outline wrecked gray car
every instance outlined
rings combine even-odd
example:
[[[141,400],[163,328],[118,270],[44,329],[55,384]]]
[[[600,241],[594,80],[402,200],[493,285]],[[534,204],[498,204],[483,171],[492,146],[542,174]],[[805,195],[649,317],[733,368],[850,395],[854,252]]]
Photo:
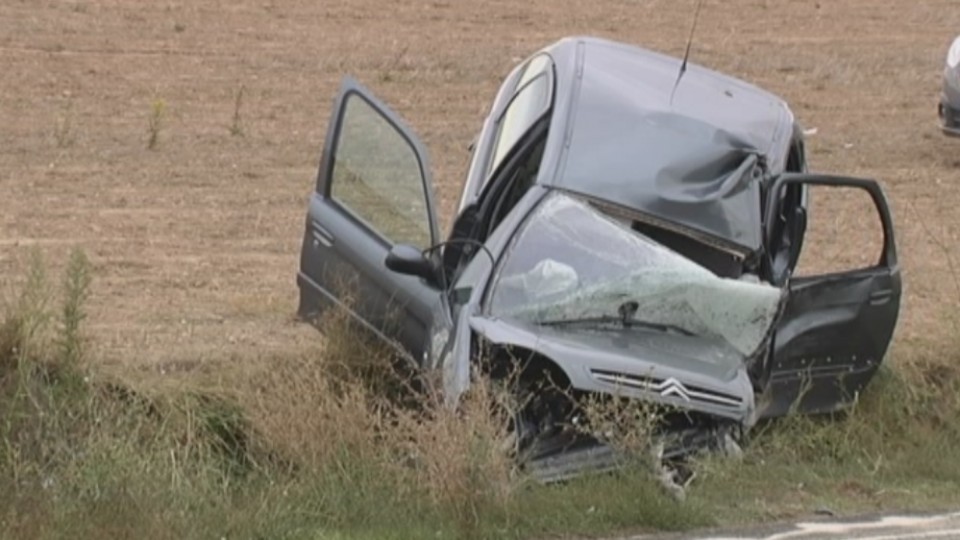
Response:
[[[947,54],[943,75],[942,88],[938,109],[938,114],[942,131],[949,136],[960,137],[960,35],[952,42]]]
[[[311,319],[331,305],[346,309],[375,334],[394,345],[421,370],[441,374],[446,398],[452,405],[470,383],[472,369],[501,373],[507,363],[522,369],[518,386],[532,395],[512,425],[531,467],[550,477],[562,476],[578,460],[595,466],[609,457],[600,441],[571,433],[569,426],[578,422],[578,400],[587,396],[644,401],[662,408],[660,458],[681,457],[697,450],[737,447],[757,419],[787,414],[832,412],[848,406],[875,374],[885,354],[898,317],[901,288],[892,221],[886,200],[876,181],[806,173],[803,132],[782,99],[744,82],[692,64],[678,83],[679,60],[636,47],[592,37],[562,39],[531,56],[512,71],[502,85],[472,149],[472,158],[451,230],[440,236],[427,156],[419,141],[398,117],[357,82],[346,78],[335,102],[315,188],[309,202],[298,277],[301,316]],[[863,189],[873,203],[884,244],[874,264],[856,270],[797,278],[791,275],[804,245],[810,187]]]

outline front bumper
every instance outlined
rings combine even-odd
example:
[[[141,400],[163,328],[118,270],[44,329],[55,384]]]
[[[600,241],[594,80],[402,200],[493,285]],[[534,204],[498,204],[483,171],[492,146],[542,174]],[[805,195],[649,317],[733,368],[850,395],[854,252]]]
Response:
[[[954,107],[945,100],[941,100],[938,106],[938,115],[941,129],[945,135],[955,137],[960,137],[960,109]]]
[[[720,426],[693,428],[655,436],[650,448],[654,469],[673,469],[691,457],[706,453],[734,456],[738,454],[743,443],[743,430],[738,426],[729,423]],[[570,447],[560,452],[526,462],[524,468],[533,478],[543,483],[560,482],[586,474],[607,472],[618,469],[636,458],[603,442],[592,440]]]

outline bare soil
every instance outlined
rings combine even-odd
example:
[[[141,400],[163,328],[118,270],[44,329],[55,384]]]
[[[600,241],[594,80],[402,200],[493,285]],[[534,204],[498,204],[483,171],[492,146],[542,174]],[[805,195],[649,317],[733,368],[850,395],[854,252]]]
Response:
[[[315,350],[321,341],[315,331],[295,321],[295,277],[307,198],[314,181],[329,112],[341,76],[352,73],[396,109],[418,132],[431,152],[436,192],[447,224],[469,159],[467,149],[503,76],[524,56],[564,35],[593,34],[628,41],[673,54],[682,54],[695,2],[659,0],[404,1],[346,0],[340,2],[171,0],[159,2],[6,0],[0,4],[0,285],[21,279],[30,251],[38,247],[55,269],[74,245],[86,248],[96,270],[89,326],[96,360],[129,373],[219,373],[238,363]],[[879,178],[892,201],[906,287],[894,361],[945,361],[956,342],[959,284],[950,257],[960,244],[960,141],[943,138],[936,125],[935,109],[946,46],[960,30],[960,8],[954,0],[846,0],[707,0],[691,59],[754,82],[787,98],[804,127],[818,129],[808,143],[812,170]],[[835,233],[822,235],[821,265],[859,248],[862,235],[843,235],[861,222],[842,202],[823,207]],[[147,149],[151,119],[159,110],[155,149]],[[238,123],[234,121],[238,93],[243,87]]]

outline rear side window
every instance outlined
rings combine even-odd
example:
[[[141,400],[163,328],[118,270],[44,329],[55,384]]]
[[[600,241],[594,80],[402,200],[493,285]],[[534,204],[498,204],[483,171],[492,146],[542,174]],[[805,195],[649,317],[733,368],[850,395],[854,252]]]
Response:
[[[545,54],[530,60],[519,82],[518,90],[498,121],[495,143],[487,169],[487,174],[497,169],[504,159],[525,134],[551,107],[553,90],[553,73],[551,60]]]

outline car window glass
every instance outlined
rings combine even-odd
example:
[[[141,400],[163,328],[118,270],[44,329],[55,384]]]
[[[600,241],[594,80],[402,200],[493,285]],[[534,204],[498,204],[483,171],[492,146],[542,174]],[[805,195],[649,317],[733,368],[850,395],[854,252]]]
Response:
[[[527,65],[524,70],[524,72],[517,84],[517,88],[523,87],[525,85],[536,76],[544,73],[549,66],[551,61],[549,56],[542,54],[532,59]]]
[[[497,205],[487,226],[488,235],[500,223],[535,182],[542,158],[546,139],[545,135],[541,136],[514,170],[510,172],[511,178],[505,192]]]
[[[546,73],[542,72],[519,91],[505,111],[499,123],[499,130],[490,165],[487,170],[492,171],[497,168],[512,148],[519,142],[521,138],[544,113],[550,105],[550,80]]]
[[[359,95],[353,94],[347,96],[335,150],[330,196],[354,213],[384,237],[393,242],[410,244],[422,248],[430,247],[431,241],[430,217],[428,211],[422,166],[411,142],[406,139],[400,131]]]
[[[503,177],[492,181],[483,197],[483,201],[480,206],[465,210],[455,221],[450,240],[467,239],[484,242],[534,184],[542,159],[546,138],[546,134],[541,132],[532,143],[522,143],[526,146],[521,155],[514,157],[500,174]],[[443,255],[444,267],[449,275],[455,275],[457,270],[478,253],[476,245],[455,243],[444,247]]]
[[[705,268],[652,240],[586,202],[556,192],[546,198],[530,216],[502,260],[490,299],[489,312],[496,316],[536,324],[553,324],[558,322],[617,316],[624,302],[635,303],[637,316],[650,324],[675,327],[700,338],[719,342],[724,348],[749,356],[762,345],[777,315],[782,297],[780,289],[749,279],[721,278]]]

